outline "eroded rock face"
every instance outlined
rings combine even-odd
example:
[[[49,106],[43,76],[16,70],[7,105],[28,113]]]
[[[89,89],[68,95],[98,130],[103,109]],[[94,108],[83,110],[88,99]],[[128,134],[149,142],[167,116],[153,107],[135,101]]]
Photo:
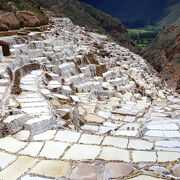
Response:
[[[16,29],[20,27],[20,23],[19,22],[13,13],[9,12],[1,12],[0,15],[0,31],[4,31],[12,29]]]
[[[155,41],[144,51],[143,56],[160,74],[160,76],[166,79],[166,80],[170,80],[171,84],[173,81],[174,85],[175,85],[179,78],[178,76],[180,75],[179,72],[180,42],[180,33],[179,35],[180,29],[180,21],[178,18],[175,23],[164,29],[159,33]]]
[[[36,15],[31,11],[27,10],[23,10],[21,11],[17,9],[16,8],[16,7],[11,4],[13,3],[9,3],[12,5],[11,8],[11,12],[0,11],[0,31],[6,31],[10,30],[19,29],[21,27],[35,27],[43,25],[48,24],[48,20],[42,17],[40,17]]]
[[[16,15],[20,23],[21,28],[22,27],[27,27],[25,26],[30,27],[39,26],[47,23],[46,21],[41,18],[37,16],[32,12],[27,10],[23,10],[25,11],[18,11],[17,10]]]

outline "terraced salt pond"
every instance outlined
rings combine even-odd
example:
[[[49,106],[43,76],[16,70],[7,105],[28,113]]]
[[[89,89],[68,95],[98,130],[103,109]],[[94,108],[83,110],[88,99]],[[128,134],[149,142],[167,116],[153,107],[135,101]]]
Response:
[[[144,59],[124,48],[110,41],[107,37],[86,31],[82,28],[74,25],[69,19],[63,18],[52,19],[54,27],[43,32],[35,32],[23,37],[4,37],[11,45],[11,56],[4,58],[0,50],[1,60],[0,64],[1,80],[0,78],[1,112],[0,167],[0,179],[6,180],[13,179],[31,180],[44,179],[104,180],[115,179],[145,179],[149,180],[164,179],[178,179],[180,170],[180,99],[177,93],[166,87],[157,76],[156,72],[151,69]]]

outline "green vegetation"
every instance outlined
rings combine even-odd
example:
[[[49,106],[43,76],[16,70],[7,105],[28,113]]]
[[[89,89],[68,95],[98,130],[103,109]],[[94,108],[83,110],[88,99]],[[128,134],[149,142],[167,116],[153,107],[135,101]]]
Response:
[[[128,33],[130,38],[137,43],[140,47],[144,49],[148,47],[151,44],[158,34],[162,29],[162,27],[156,26],[145,26],[144,28],[136,29],[128,29]]]
[[[9,0],[0,0],[0,3],[2,7],[3,8],[7,9],[9,7],[8,4]]]
[[[105,33],[99,30],[97,30],[96,33],[100,35],[105,35]]]

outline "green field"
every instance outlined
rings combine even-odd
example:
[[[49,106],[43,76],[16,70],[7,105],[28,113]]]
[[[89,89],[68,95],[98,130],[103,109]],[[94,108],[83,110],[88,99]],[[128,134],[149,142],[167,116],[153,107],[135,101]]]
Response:
[[[134,33],[145,33],[150,32],[144,29],[128,29],[128,33],[131,33],[129,34]]]
[[[130,38],[137,43],[140,47],[144,49],[152,43],[152,42],[158,34],[162,29],[162,27],[156,26],[145,26],[144,28],[138,29],[128,29],[128,33]]]

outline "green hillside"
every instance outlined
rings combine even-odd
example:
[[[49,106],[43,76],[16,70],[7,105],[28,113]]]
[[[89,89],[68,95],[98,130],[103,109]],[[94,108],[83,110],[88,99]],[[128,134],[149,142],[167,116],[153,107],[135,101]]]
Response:
[[[117,17],[121,19],[122,23],[128,26],[128,28],[141,28],[145,25],[158,25],[167,26],[175,22],[180,15],[180,1],[178,0],[110,0],[79,0],[88,3],[101,10],[106,13],[110,14],[114,17]]]
[[[168,26],[175,22],[179,17],[180,19],[180,2],[177,3],[169,7],[164,11],[166,11],[166,15],[161,19],[158,21],[157,22],[159,25],[164,26]]]

